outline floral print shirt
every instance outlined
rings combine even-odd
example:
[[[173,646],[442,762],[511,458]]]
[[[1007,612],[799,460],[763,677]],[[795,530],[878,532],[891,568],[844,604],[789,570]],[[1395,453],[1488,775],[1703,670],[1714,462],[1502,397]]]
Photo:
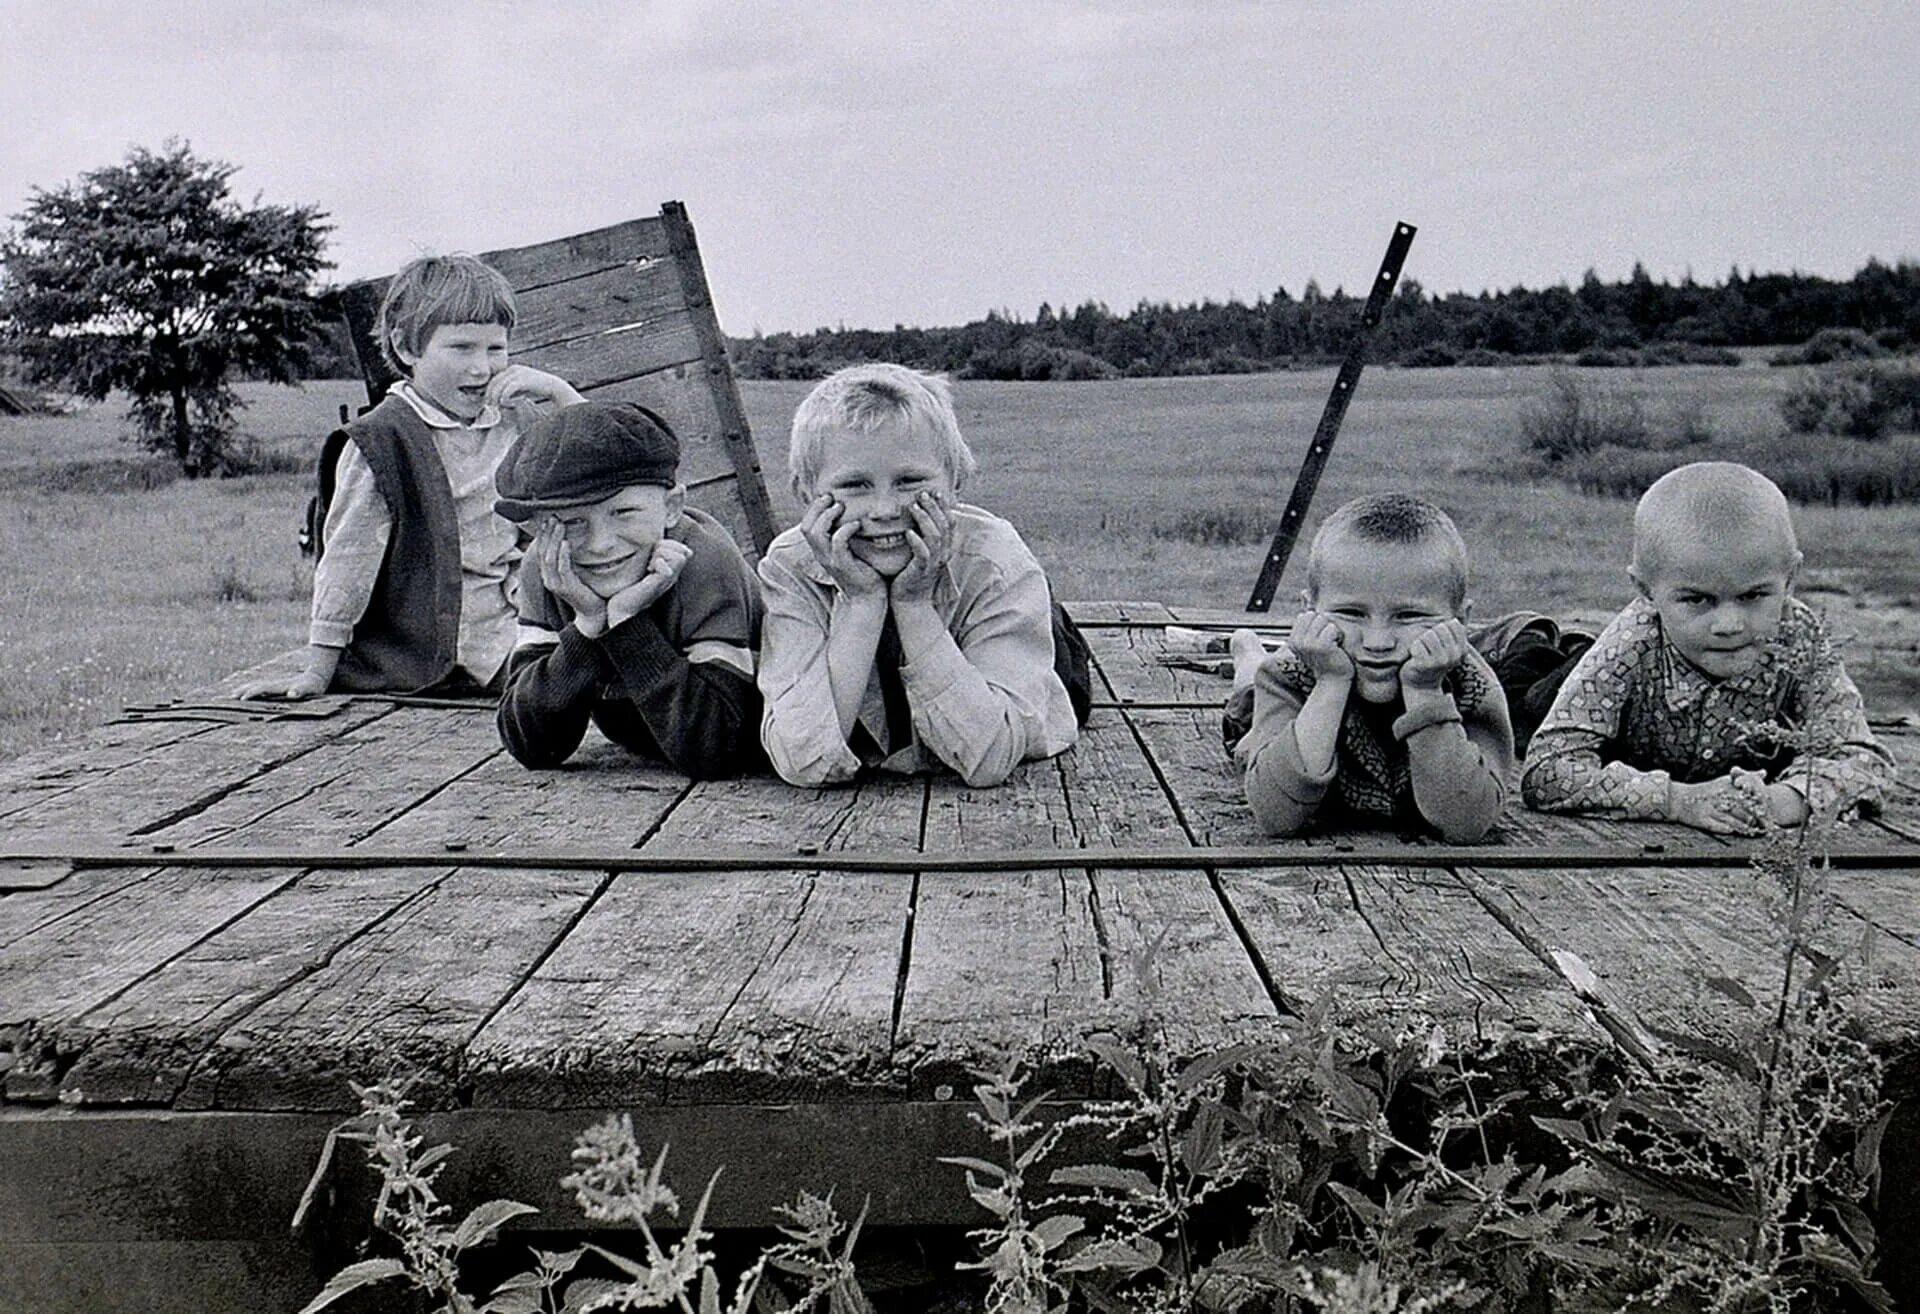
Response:
[[[1737,767],[1757,770],[1803,794],[1813,815],[1832,815],[1856,808],[1875,808],[1894,773],[1892,758],[1869,730],[1861,697],[1811,607],[1789,597],[1779,628],[1754,668],[1718,681],[1687,662],[1665,637],[1656,608],[1643,596],[1623,609],[1569,674],[1529,748],[1520,784],[1525,803],[1538,809],[1633,819],[1669,818],[1671,785],[1721,778]]]

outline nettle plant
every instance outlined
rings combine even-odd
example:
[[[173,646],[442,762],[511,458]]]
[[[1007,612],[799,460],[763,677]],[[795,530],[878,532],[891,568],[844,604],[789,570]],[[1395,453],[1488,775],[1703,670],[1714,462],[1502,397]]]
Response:
[[[1630,1053],[1583,1043],[1465,1052],[1429,1020],[1409,1017],[1392,1030],[1341,1025],[1323,1000],[1285,1038],[1179,1059],[1156,1016],[1091,1047],[1112,1098],[1053,1102],[1018,1056],[1003,1056],[973,1073],[983,1153],[949,1157],[987,1220],[971,1233],[981,1308],[996,1314],[1300,1311],[1371,1314],[1538,1309],[1699,1310],[1716,1314],[1893,1308],[1872,1274],[1876,1237],[1865,1209],[1890,1111],[1880,1097],[1882,1067],[1848,1018],[1849,964],[1866,944],[1841,940],[1823,845],[1833,818],[1763,842],[1753,862],[1758,897],[1776,931],[1778,975],[1761,994],[1722,976],[1705,982],[1729,1003],[1731,1020],[1715,1038],[1666,1034]],[[394,1253],[348,1266],[306,1308],[311,1312],[368,1283],[403,1281],[447,1314],[558,1314],[562,1311],[668,1309],[700,1314],[793,1310],[861,1314],[871,1309],[854,1265],[863,1216],[846,1225],[826,1198],[805,1194],[784,1211],[778,1240],[737,1276],[724,1306],[704,1219],[712,1181],[673,1245],[663,1243],[652,1219],[678,1217],[678,1200],[662,1181],[667,1150],[644,1155],[625,1116],[600,1123],[580,1136],[568,1185],[590,1221],[634,1227],[644,1254],[637,1261],[595,1244],[545,1253],[482,1301],[459,1288],[461,1260],[530,1206],[490,1201],[455,1223],[433,1184],[450,1146],[422,1147],[395,1086],[358,1087],[365,1111],[339,1131],[364,1143],[382,1182],[372,1221]]]

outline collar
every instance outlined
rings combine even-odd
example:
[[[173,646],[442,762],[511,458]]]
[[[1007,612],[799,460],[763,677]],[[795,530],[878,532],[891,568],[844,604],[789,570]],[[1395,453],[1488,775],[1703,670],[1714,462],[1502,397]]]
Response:
[[[1758,661],[1748,670],[1723,680],[1715,680],[1686,659],[1663,632],[1661,639],[1663,661],[1668,669],[1665,687],[1665,703],[1668,709],[1679,712],[1693,708],[1717,692],[1729,695],[1771,688],[1774,671],[1780,661],[1781,640],[1778,634],[1767,642]]]
[[[489,402],[472,422],[463,422],[448,414],[417,391],[409,380],[402,379],[390,387],[390,395],[397,396],[414,410],[421,420],[431,428],[456,430],[475,429],[489,429],[500,423],[501,413],[497,404]]]

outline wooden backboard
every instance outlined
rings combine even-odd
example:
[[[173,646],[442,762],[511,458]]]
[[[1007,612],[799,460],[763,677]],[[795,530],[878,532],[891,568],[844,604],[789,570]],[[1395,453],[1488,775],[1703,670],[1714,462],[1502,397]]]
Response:
[[[681,203],[669,202],[656,215],[532,246],[484,253],[481,258],[502,273],[515,291],[519,311],[512,342],[513,359],[558,374],[593,400],[636,400],[665,416],[682,442],[681,474],[692,503],[724,522],[744,549],[757,557],[775,534],[761,468],[714,311],[694,232]],[[387,278],[359,281],[341,290],[345,316],[371,402],[396,379],[378,348],[375,325]]]

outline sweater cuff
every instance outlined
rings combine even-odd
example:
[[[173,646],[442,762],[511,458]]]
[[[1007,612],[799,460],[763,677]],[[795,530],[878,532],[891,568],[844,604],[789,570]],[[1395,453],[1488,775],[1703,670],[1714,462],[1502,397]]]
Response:
[[[683,656],[666,638],[659,625],[649,614],[642,613],[609,630],[599,641],[622,681],[631,688],[651,688],[674,671]]]
[[[1422,730],[1441,725],[1462,723],[1463,717],[1456,704],[1450,701],[1434,703],[1420,709],[1405,712],[1392,723],[1391,732],[1396,741],[1404,741]]]

